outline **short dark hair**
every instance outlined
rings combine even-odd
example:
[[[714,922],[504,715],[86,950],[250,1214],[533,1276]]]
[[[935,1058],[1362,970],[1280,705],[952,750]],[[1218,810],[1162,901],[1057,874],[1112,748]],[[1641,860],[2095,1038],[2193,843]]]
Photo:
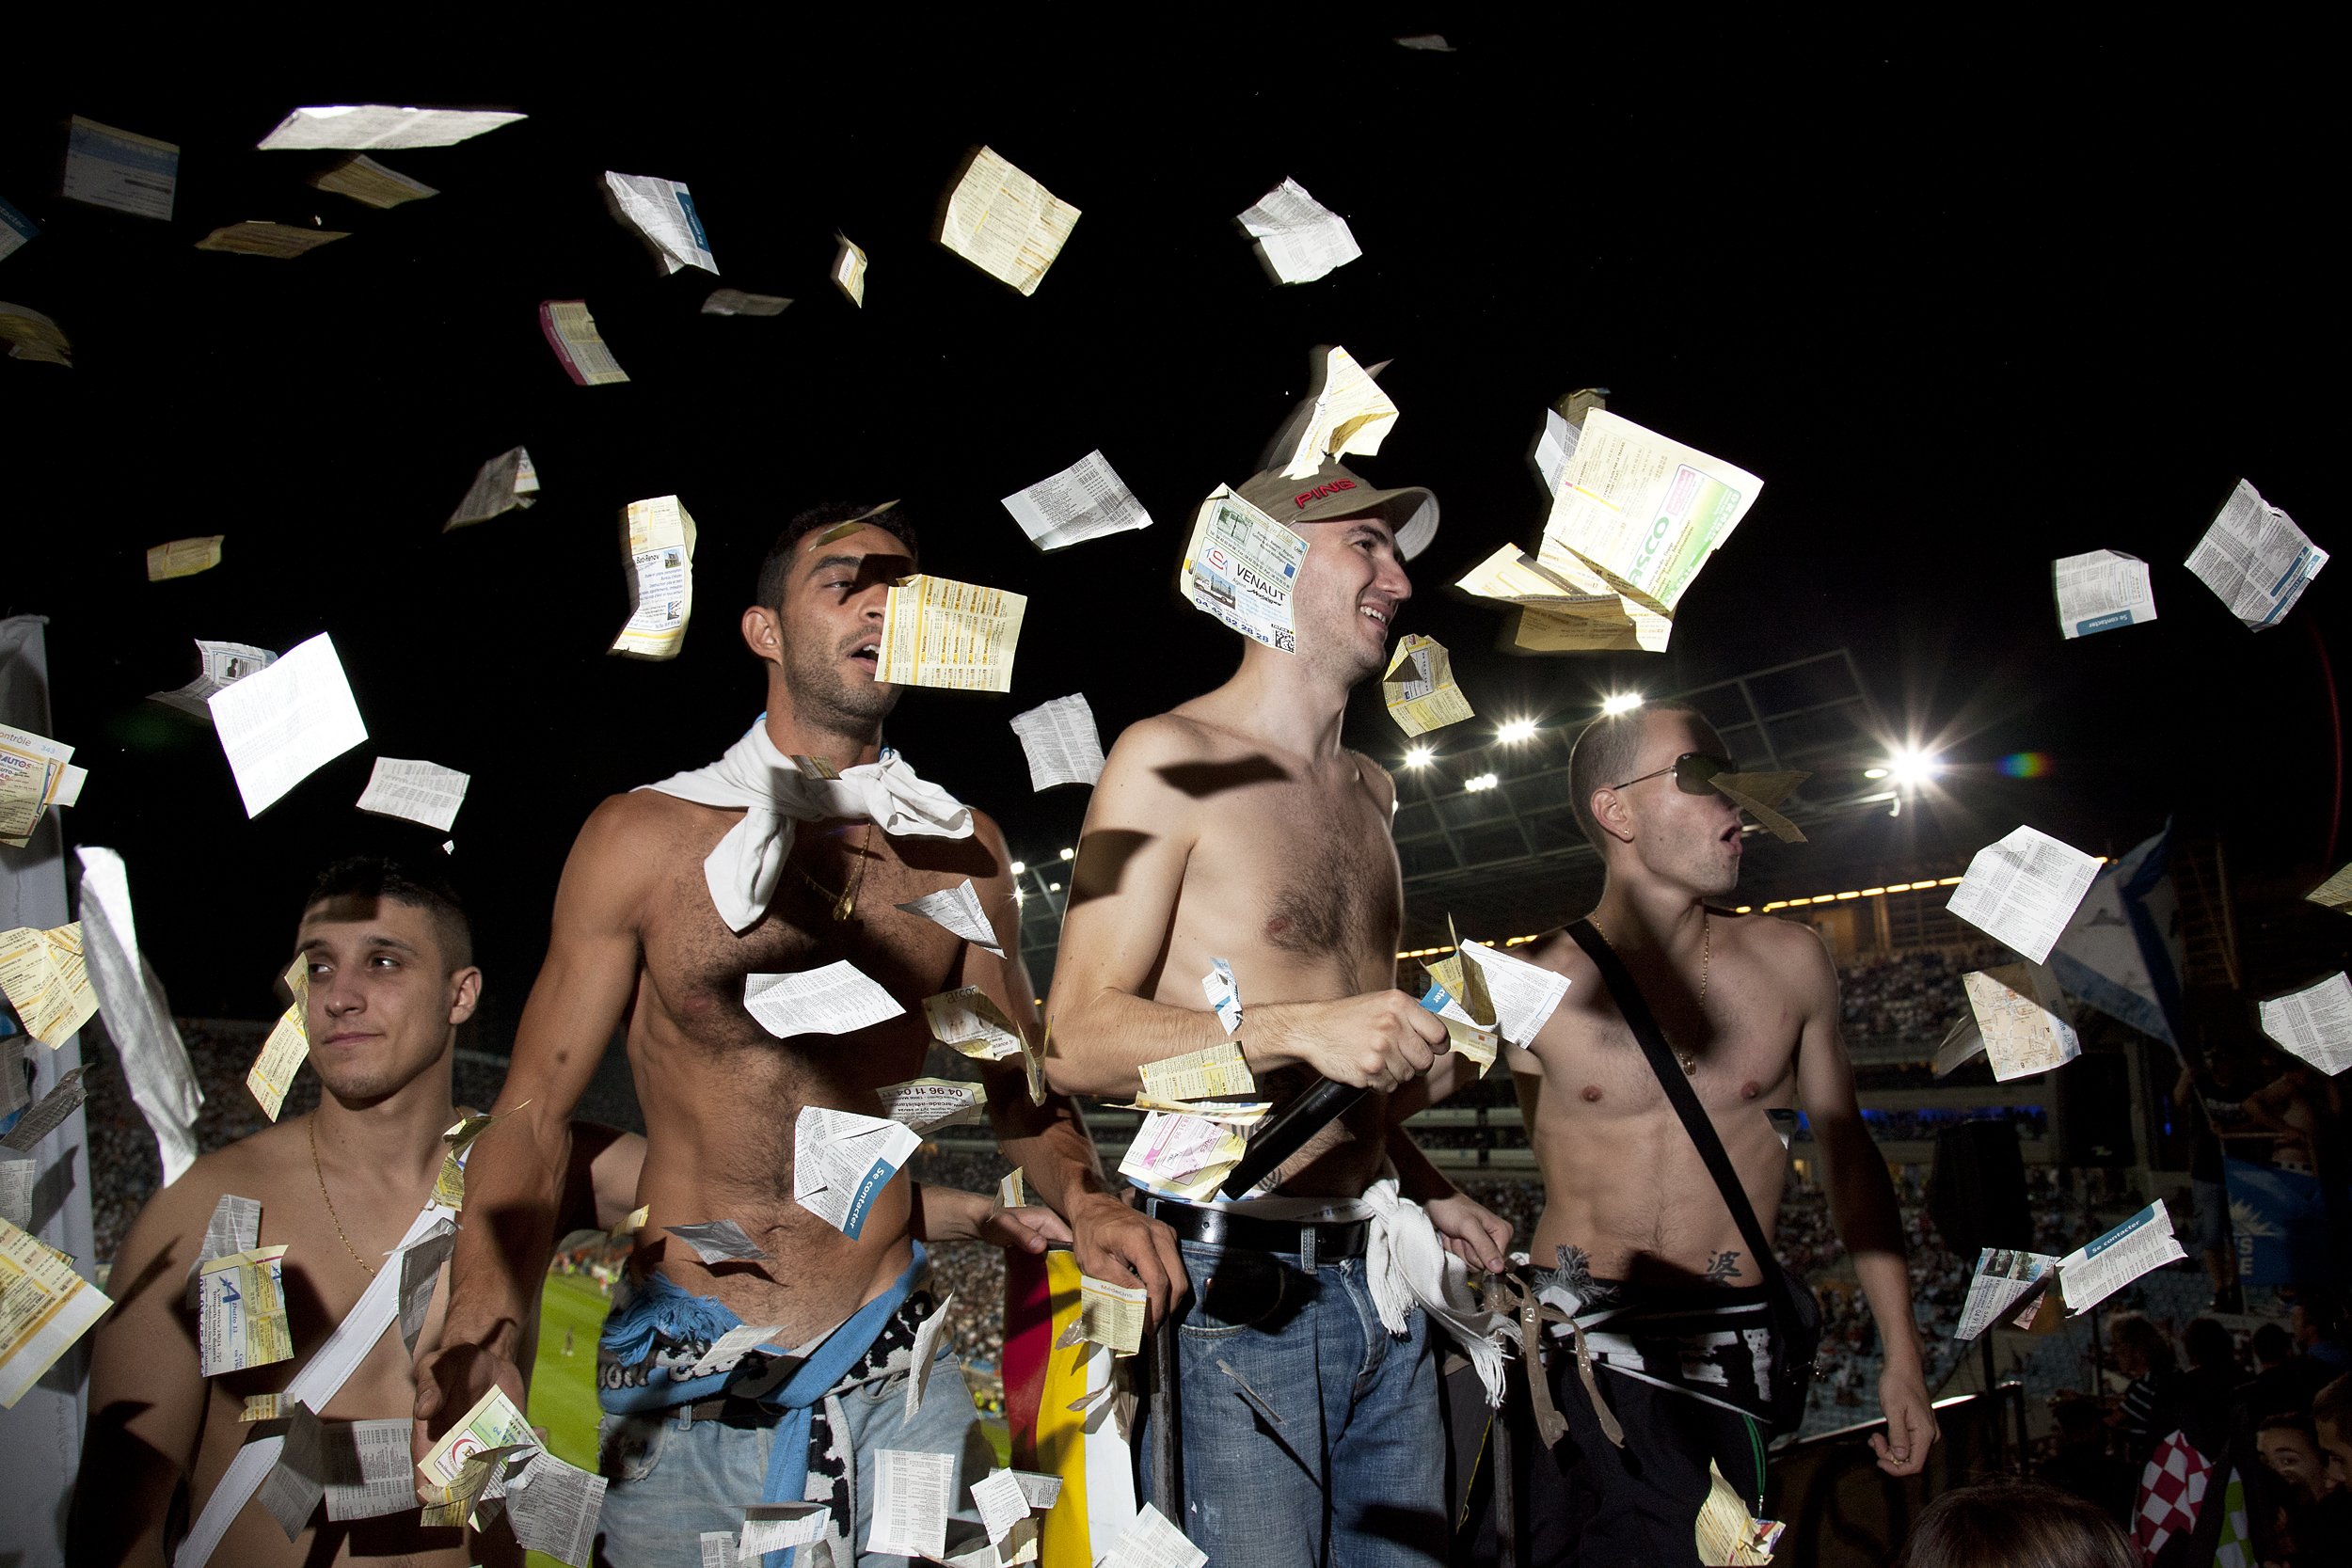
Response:
[[[2265,1323],[2254,1331],[2251,1340],[2252,1352],[2258,1362],[2266,1365],[2281,1364],[2293,1358],[2295,1353],[2293,1337],[2284,1326],[2276,1323]]]
[[[2174,1347],[2163,1329],[2143,1314],[2133,1310],[2116,1314],[2108,1323],[2108,1338],[2118,1348],[2130,1348],[2140,1354],[2152,1371],[2172,1372],[2177,1367]]]
[[[2316,1449],[2317,1441],[2314,1422],[2312,1417],[2304,1412],[2289,1410],[2273,1413],[2259,1419],[2254,1427],[2257,1433],[2273,1430],[2287,1430],[2296,1432]]]
[[[2183,1345],[2190,1361],[2199,1368],[2228,1368],[2235,1362],[2234,1347],[2228,1329],[2214,1318],[2199,1317],[2188,1323],[2183,1334]]]
[[[472,965],[471,924],[459,895],[447,879],[431,871],[414,868],[398,859],[380,856],[355,856],[338,860],[317,875],[304,906],[305,912],[324,903],[343,898],[387,900],[424,911],[432,919],[445,962],[451,972]]]
[[[852,519],[890,533],[905,545],[910,558],[919,560],[919,547],[914,525],[902,503],[890,503],[875,514],[876,503],[828,501],[796,514],[778,535],[763,558],[756,583],[755,602],[760,608],[774,609],[780,604],[801,541],[811,533]]]
[[[2138,1550],[2097,1505],[2042,1483],[2003,1478],[1952,1489],[1932,1499],[1919,1514],[1897,1561],[1897,1568],[2139,1568]]]
[[[1591,814],[1590,801],[1594,791],[1626,782],[1643,736],[1645,715],[1652,713],[1678,714],[1690,717],[1703,742],[1719,754],[1728,754],[1721,736],[1704,714],[1692,704],[1670,700],[1645,705],[1620,714],[1600,716],[1588,722],[1579,733],[1571,748],[1568,765],[1571,803],[1578,824],[1597,849],[1604,847],[1608,837]]]

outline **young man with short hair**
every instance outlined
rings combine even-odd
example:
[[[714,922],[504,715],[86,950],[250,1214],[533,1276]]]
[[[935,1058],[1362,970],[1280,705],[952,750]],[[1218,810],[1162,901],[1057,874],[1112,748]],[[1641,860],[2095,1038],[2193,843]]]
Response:
[[[309,973],[307,1032],[322,1091],[318,1107],[202,1157],[144,1207],[119,1250],[110,1276],[118,1307],[94,1333],[87,1430],[72,1523],[72,1561],[162,1566],[179,1544],[170,1524],[184,1488],[185,1523],[202,1519],[239,1449],[257,1431],[241,1420],[247,1397],[282,1391],[375,1280],[427,1202],[448,1148],[442,1135],[462,1115],[451,1097],[455,1032],[473,1013],[482,987],[466,914],[445,883],[386,859],[351,859],[326,868],[306,902],[295,942]],[[217,1202],[230,1194],[260,1202],[258,1246],[286,1245],[282,1273],[294,1357],[243,1370],[202,1375],[196,1317],[184,1293]],[[213,1557],[224,1565],[317,1564],[398,1557],[410,1563],[462,1566],[475,1560],[459,1529],[421,1529],[416,1507],[376,1518],[330,1524],[319,1513],[290,1542],[267,1510],[248,1498],[232,1513]],[[566,1217],[609,1227],[625,1215],[643,1140],[582,1126],[575,1137]],[[318,1414],[327,1421],[406,1418],[416,1399],[415,1356],[389,1325]],[[439,1340],[446,1293],[437,1288],[414,1354],[428,1354]]]

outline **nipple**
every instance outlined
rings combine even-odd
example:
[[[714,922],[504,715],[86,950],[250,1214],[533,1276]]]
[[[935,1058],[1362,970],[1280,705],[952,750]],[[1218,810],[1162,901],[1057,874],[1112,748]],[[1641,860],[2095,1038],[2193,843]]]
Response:
[[[1581,1097],[1587,1103],[1597,1103],[1603,1098],[1603,1092],[1597,1085],[1589,1084],[1581,1090]]]
[[[1743,1100],[1753,1100],[1759,1094],[1759,1086],[1756,1082],[1751,1079],[1742,1084],[1740,1090],[1740,1095]]]

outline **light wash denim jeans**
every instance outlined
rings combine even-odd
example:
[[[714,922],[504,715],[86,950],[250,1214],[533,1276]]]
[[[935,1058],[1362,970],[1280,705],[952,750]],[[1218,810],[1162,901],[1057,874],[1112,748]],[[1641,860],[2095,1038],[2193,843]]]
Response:
[[[1425,1317],[1416,1309],[1406,1336],[1390,1336],[1374,1307],[1360,1259],[1345,1259],[1303,1272],[1298,1256],[1215,1248],[1186,1241],[1181,1248],[1193,1291],[1178,1334],[1184,1510],[1181,1527],[1215,1568],[1430,1568],[1447,1560],[1446,1456],[1436,1363]]]
[[[739,1533],[745,1506],[760,1500],[773,1433],[772,1426],[739,1426],[717,1420],[687,1420],[680,1409],[639,1415],[605,1415],[599,1424],[601,1468],[609,1480],[595,1558],[596,1568],[701,1568],[700,1532]],[[952,1349],[942,1348],[933,1361],[923,1402],[911,1422],[904,1416],[906,1375],[882,1377],[836,1395],[849,1429],[844,1437],[856,1454],[855,1521],[833,1521],[856,1553],[868,1537],[878,1449],[960,1454],[952,1497],[964,1500],[969,1483],[983,1479],[995,1465]],[[854,1556],[858,1568],[908,1568],[908,1558],[871,1554]],[[968,1504],[950,1517],[976,1518]],[[796,1568],[811,1554],[796,1554]]]

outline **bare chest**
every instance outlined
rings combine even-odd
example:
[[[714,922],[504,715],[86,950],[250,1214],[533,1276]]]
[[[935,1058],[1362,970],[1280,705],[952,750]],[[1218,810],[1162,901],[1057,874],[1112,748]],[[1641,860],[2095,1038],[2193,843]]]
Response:
[[[1709,997],[1705,1003],[1687,995],[1661,1011],[1660,1022],[1677,1073],[1689,1081],[1706,1110],[1718,1120],[1743,1108],[1763,1109],[1793,1104],[1795,1053],[1802,1022],[1793,1012],[1767,998]],[[1597,985],[1563,1006],[1565,1027],[1549,1032],[1537,1050],[1545,1070],[1547,1109],[1570,1119],[1675,1117],[1656,1069],[1628,1023]]]
[[[1234,957],[1238,972],[1246,956],[1260,973],[1342,971],[1350,988],[1390,973],[1403,910],[1400,875],[1387,814],[1353,775],[1339,783],[1279,782],[1235,791],[1229,810],[1212,812],[1189,863],[1178,916],[1179,935],[1217,943],[1217,955]]]

